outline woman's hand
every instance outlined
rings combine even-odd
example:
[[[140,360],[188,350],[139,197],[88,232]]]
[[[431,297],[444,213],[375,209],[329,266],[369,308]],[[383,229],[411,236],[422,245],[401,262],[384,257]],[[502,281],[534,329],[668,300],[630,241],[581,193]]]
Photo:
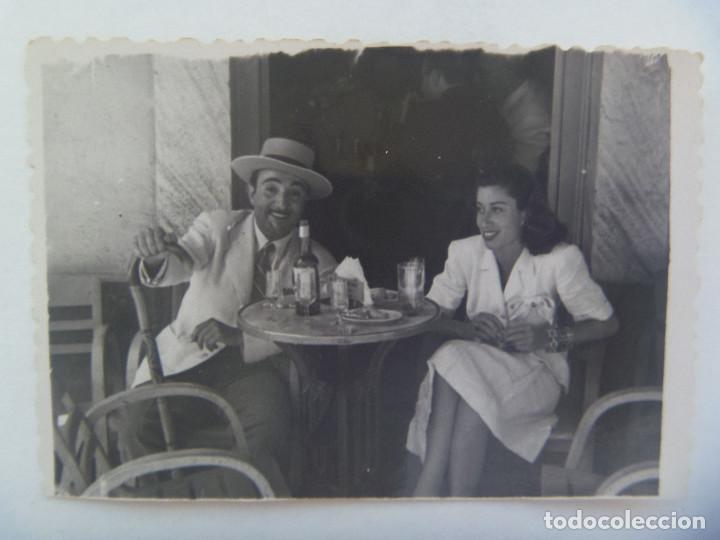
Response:
[[[481,313],[474,316],[470,322],[474,331],[475,338],[483,342],[498,346],[502,345],[506,339],[504,326],[500,319],[496,316],[490,313]]]
[[[199,347],[212,351],[223,345],[227,345],[231,346],[240,344],[242,339],[242,335],[241,331],[234,327],[229,326],[214,319],[210,319],[196,326],[191,335],[191,339],[198,344]]]
[[[550,325],[533,325],[523,322],[517,322],[511,321],[508,326],[505,333],[505,349],[520,352],[529,352],[539,350],[545,350],[549,343],[548,329]]]

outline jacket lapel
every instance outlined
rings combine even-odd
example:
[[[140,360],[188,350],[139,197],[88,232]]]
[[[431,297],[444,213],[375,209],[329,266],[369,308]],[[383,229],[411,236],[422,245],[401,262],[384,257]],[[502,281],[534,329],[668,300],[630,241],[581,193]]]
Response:
[[[504,298],[506,302],[517,296],[525,296],[534,294],[533,289],[530,285],[534,281],[533,276],[535,272],[534,265],[534,260],[532,256],[526,248],[524,248],[514,265],[507,282],[504,292]]]

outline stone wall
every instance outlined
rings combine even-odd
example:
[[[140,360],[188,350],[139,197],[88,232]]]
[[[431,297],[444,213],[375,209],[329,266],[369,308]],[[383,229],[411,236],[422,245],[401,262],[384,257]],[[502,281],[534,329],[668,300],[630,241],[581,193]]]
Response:
[[[45,66],[43,72],[44,169],[47,218],[48,272],[53,273],[86,273],[122,276],[125,271],[134,235],[140,227],[157,223],[181,233],[201,210],[230,206],[230,123],[227,61],[186,60],[146,55],[101,57],[84,64],[66,62]]]
[[[598,147],[592,222],[592,242],[591,259],[593,274],[599,280],[613,282],[649,282],[658,274],[666,270],[668,262],[670,149],[670,70],[665,55],[606,53],[603,60],[601,100],[598,127]]]
[[[229,76],[227,60],[219,61],[187,60],[156,56],[154,60],[156,187],[156,203],[159,222],[179,233],[187,228],[201,211],[216,208],[230,208],[230,131]]]
[[[122,274],[126,266],[132,237],[139,224],[154,220],[155,209],[155,159],[153,102],[152,57],[144,56],[109,56],[81,65],[67,62],[46,66],[43,71],[44,162],[47,227],[48,271],[52,273],[93,273]]]

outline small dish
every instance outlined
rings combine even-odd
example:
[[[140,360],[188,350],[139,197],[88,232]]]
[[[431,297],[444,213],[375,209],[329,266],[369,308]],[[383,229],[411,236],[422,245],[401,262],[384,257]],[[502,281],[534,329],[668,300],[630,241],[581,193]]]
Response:
[[[403,314],[399,311],[395,310],[360,307],[341,314],[342,319],[348,322],[359,324],[384,324],[396,321],[402,318]]]

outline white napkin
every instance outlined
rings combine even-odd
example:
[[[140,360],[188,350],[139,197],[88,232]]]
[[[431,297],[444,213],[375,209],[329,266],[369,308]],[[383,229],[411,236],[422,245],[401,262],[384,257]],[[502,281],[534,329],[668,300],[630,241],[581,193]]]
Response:
[[[347,257],[336,267],[334,274],[345,279],[353,279],[359,281],[363,287],[363,304],[366,306],[372,306],[373,304],[369,286],[365,277],[363,269],[358,258]]]

